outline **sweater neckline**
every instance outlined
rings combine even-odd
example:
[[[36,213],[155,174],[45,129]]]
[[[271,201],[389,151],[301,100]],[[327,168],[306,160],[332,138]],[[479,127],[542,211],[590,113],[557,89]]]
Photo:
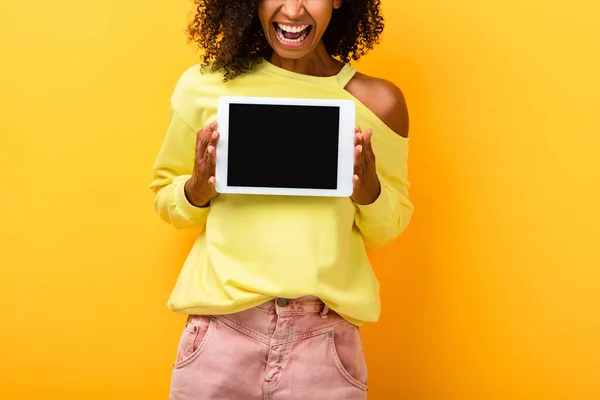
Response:
[[[316,76],[303,74],[295,72],[276,66],[266,59],[262,57],[261,62],[257,68],[262,71],[274,75],[306,83],[340,88],[343,89],[357,72],[356,69],[345,63],[337,74],[330,76]]]

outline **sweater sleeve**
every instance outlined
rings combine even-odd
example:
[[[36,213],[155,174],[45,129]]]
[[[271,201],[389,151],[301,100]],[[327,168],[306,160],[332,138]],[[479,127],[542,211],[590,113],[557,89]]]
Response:
[[[378,162],[377,168],[381,186],[381,192],[376,201],[368,205],[356,205],[357,211],[354,222],[361,232],[366,246],[372,249],[380,249],[397,238],[408,226],[415,208],[409,199],[409,189],[410,185],[407,179],[408,172],[407,163],[408,152],[407,147],[408,141],[394,136],[391,141],[388,136],[384,143],[380,141],[378,147],[374,149]]]
[[[154,165],[153,170],[153,179],[149,188],[155,193],[154,206],[161,219],[179,229],[187,228],[205,229],[206,221],[211,207],[195,207],[187,200],[184,190],[185,183],[191,176],[193,170],[196,133],[172,106],[170,113],[169,122],[165,138]]]

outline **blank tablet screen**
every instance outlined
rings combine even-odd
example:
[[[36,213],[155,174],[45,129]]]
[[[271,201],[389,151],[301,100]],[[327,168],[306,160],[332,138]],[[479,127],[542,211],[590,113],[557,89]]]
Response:
[[[338,149],[340,114],[340,107],[330,106],[266,105],[259,104],[229,104],[228,154],[228,171],[227,182],[229,186],[313,189],[337,189],[338,173]]]

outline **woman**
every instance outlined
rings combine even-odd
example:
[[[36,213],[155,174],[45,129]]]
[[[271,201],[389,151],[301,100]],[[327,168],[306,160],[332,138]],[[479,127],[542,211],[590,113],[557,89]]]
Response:
[[[358,73],[347,62],[358,59],[376,44],[384,27],[377,0],[197,0],[197,13],[189,28],[191,39],[204,50],[203,63],[187,70],[178,81],[171,99],[170,123],[153,171],[152,189],[156,193],[155,206],[161,218],[179,228],[195,228],[201,231],[182,269],[167,306],[172,310],[189,316],[181,338],[171,381],[171,399],[286,399],[366,399],[367,375],[359,328],[365,322],[378,321],[380,311],[379,286],[364,247],[379,248],[396,238],[407,227],[414,208],[408,198],[407,165],[408,115],[401,91],[389,82]],[[342,99],[356,101],[358,126],[355,132],[355,159],[354,192],[350,198],[324,198],[279,196],[217,195],[214,186],[216,151],[219,135],[216,119],[217,99],[221,95]],[[318,146],[318,139],[306,131],[306,154],[309,161],[311,146]]]

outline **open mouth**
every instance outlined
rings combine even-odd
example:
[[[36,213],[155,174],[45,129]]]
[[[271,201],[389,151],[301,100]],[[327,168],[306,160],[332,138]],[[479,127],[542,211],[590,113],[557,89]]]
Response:
[[[286,45],[298,46],[304,43],[308,37],[312,29],[312,25],[292,25],[280,24],[276,22],[273,23],[275,30],[277,36],[280,42]]]

